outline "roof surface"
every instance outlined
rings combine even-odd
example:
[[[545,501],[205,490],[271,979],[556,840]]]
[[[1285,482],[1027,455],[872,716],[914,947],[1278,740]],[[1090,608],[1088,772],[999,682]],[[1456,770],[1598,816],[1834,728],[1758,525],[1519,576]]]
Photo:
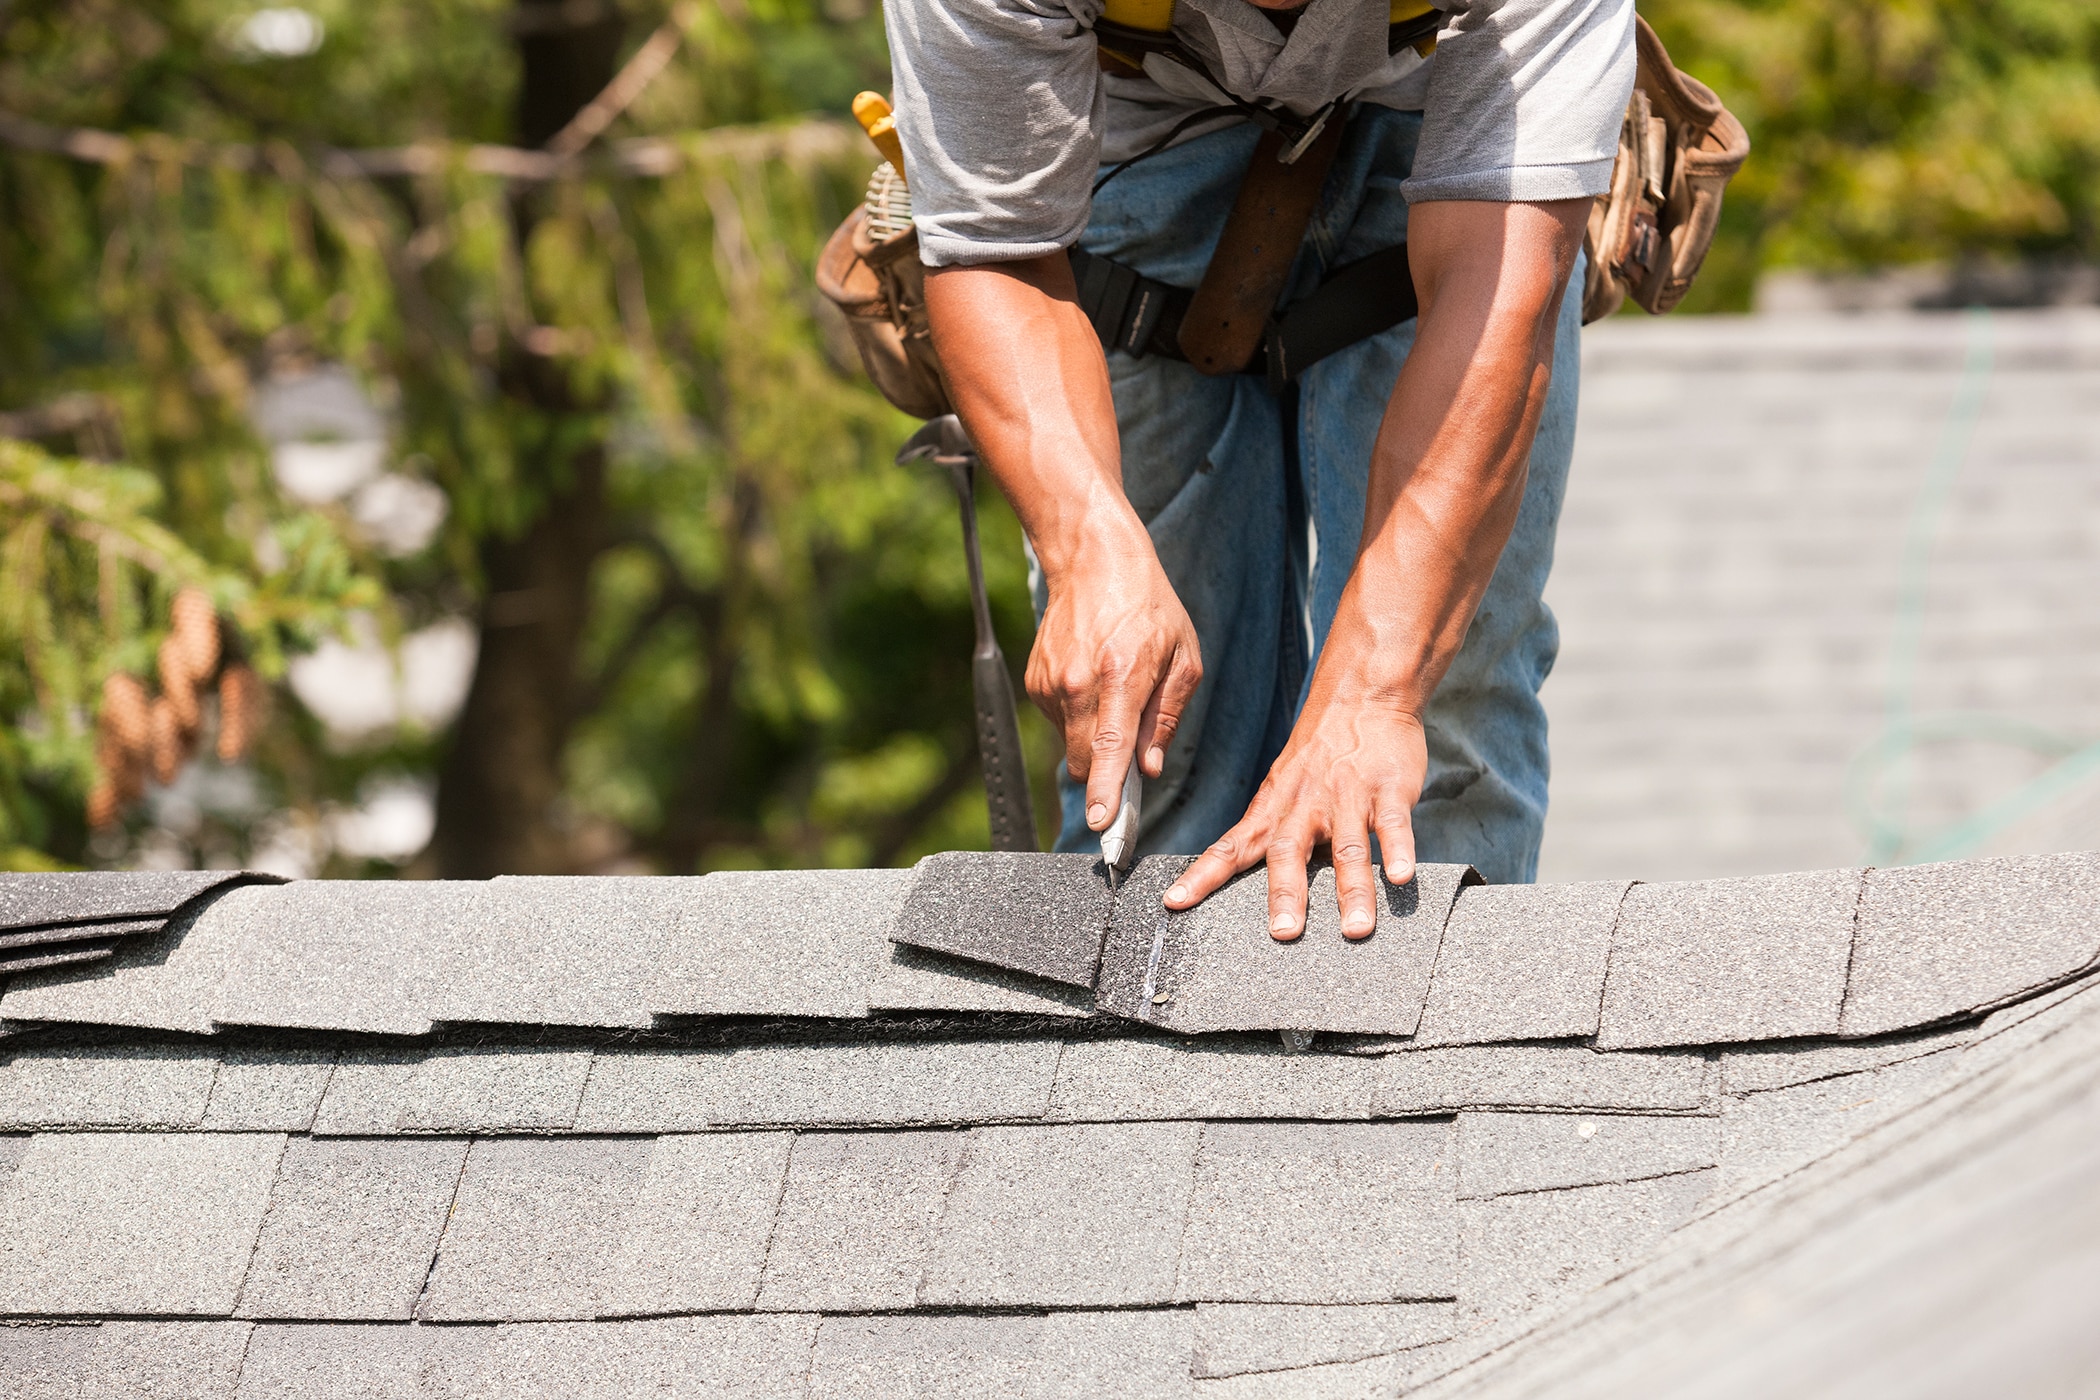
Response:
[[[96,967],[17,975],[0,1000],[0,1395],[369,1398],[627,1396],[1267,1397],[2061,1394],[2100,1360],[2087,1306],[2100,1277],[2100,855],[2064,856],[1674,884],[1471,886],[1462,867],[1425,867],[1357,946],[1318,926],[1294,946],[1266,939],[1258,874],[1188,916],[1163,917],[1155,893],[1176,865],[1148,860],[1111,901],[1095,866],[1061,858],[950,854],[913,871],[232,887]]]

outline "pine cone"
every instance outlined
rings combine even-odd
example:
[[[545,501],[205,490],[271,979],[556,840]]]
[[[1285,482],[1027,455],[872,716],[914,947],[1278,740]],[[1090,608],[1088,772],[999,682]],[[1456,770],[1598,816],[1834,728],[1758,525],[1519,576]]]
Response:
[[[201,682],[208,678],[217,666],[220,655],[219,627],[215,609],[209,596],[203,590],[194,587],[181,590],[172,602],[170,640],[175,644],[177,656],[192,681]]]
[[[220,717],[216,752],[221,761],[230,764],[240,760],[253,742],[264,721],[268,696],[257,673],[246,665],[236,663],[225,668],[219,683]]]
[[[145,685],[136,677],[124,672],[114,672],[104,680],[99,728],[101,735],[114,745],[119,754],[144,758],[150,744],[150,700]]]
[[[122,749],[108,734],[99,735],[95,747],[95,760],[98,785],[106,785],[111,789],[112,797],[120,809],[143,796],[150,743],[150,724],[149,720],[149,742],[136,751]]]
[[[201,720],[195,677],[189,668],[189,659],[176,635],[172,633],[160,645],[157,655],[157,667],[163,693],[162,701],[172,706],[176,721],[185,735],[194,732]]]
[[[86,797],[86,818],[91,829],[101,830],[116,825],[121,816],[122,805],[115,786],[108,777],[99,778]]]
[[[154,779],[163,785],[172,784],[189,755],[190,739],[195,730],[182,724],[175,705],[169,697],[165,695],[154,701],[151,712],[152,717],[151,766]],[[191,700],[194,708],[195,698],[192,692]]]

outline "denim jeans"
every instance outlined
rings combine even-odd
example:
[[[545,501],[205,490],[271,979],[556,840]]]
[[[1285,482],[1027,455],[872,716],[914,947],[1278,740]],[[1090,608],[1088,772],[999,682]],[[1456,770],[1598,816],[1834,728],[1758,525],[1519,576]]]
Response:
[[[1412,320],[1317,363],[1279,397],[1257,376],[1207,377],[1181,361],[1112,353],[1108,360],[1121,437],[1125,489],[1198,633],[1205,673],[1157,780],[1145,782],[1140,852],[1198,853],[1239,820],[1287,739],[1353,564],[1361,530],[1373,440],[1417,328]],[[1569,293],[1558,325],[1554,369],[1517,522],[1463,645],[1425,714],[1429,770],[1413,820],[1419,860],[1471,863],[1494,882],[1534,879],[1547,799],[1547,723],[1537,694],[1558,652],[1557,624],[1542,601],[1572,448],[1579,364],[1579,294]],[[1082,246],[1173,285],[1199,283],[1259,132],[1244,124],[1191,140],[1121,172],[1097,197]],[[1410,171],[1420,116],[1366,107],[1353,117],[1295,266],[1286,301],[1309,292],[1326,272],[1405,239],[1408,210],[1398,188]],[[1060,770],[1060,851],[1092,851],[1099,843],[1084,823],[1084,790]],[[1047,595],[1036,577],[1038,616]]]

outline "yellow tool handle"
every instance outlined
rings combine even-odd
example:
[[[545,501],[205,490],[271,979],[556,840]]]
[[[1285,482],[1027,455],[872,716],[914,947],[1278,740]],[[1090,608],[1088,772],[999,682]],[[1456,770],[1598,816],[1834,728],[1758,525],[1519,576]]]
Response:
[[[896,171],[900,180],[904,178],[904,163],[901,143],[895,129],[894,116],[889,102],[878,93],[866,90],[855,97],[852,104],[853,113],[882,157],[889,162]]]
[[[1171,27],[1176,0],[1107,0],[1101,18],[1135,29],[1155,33],[1166,33]]]

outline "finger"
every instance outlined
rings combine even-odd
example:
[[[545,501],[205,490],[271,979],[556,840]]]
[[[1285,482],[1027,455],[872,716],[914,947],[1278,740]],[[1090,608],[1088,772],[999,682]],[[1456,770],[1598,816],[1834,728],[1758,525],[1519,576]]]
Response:
[[[1384,879],[1391,885],[1404,885],[1414,877],[1415,847],[1411,824],[1411,807],[1395,795],[1387,795],[1378,803],[1373,819],[1379,842]]]
[[[1089,779],[1093,761],[1098,699],[1096,678],[1089,672],[1073,669],[1059,676],[1052,687],[1062,724],[1062,732],[1065,740],[1068,775],[1083,783]]]
[[[1331,844],[1335,872],[1341,931],[1346,939],[1357,940],[1367,937],[1375,930],[1378,897],[1365,820],[1360,812],[1337,821]]]
[[[1269,885],[1268,905],[1271,937],[1280,942],[1294,941],[1304,933],[1307,896],[1307,862],[1310,850],[1310,842],[1293,837],[1271,840],[1267,854]]]
[[[1260,862],[1267,849],[1269,824],[1263,797],[1258,795],[1245,817],[1202,854],[1167,891],[1163,901],[1169,909],[1179,910],[1193,907],[1241,872]]]
[[[1099,832],[1112,822],[1120,808],[1123,783],[1130,764],[1136,760],[1136,737],[1144,707],[1141,697],[1145,692],[1130,685],[1127,678],[1103,686],[1089,746],[1090,764],[1086,777],[1086,816],[1089,827]]]
[[[1177,648],[1166,677],[1148,705],[1140,727],[1144,770],[1148,776],[1157,777],[1163,773],[1165,754],[1202,676],[1202,664],[1192,645],[1187,648]]]

